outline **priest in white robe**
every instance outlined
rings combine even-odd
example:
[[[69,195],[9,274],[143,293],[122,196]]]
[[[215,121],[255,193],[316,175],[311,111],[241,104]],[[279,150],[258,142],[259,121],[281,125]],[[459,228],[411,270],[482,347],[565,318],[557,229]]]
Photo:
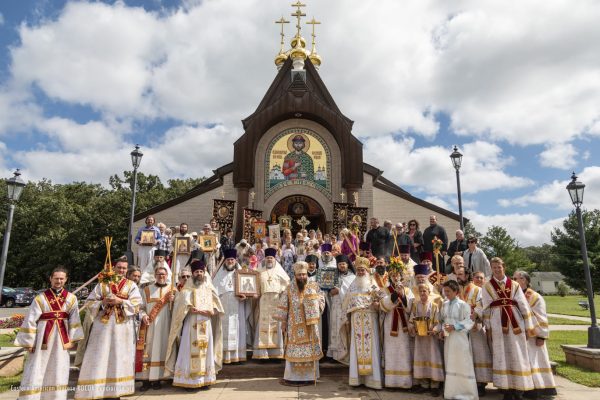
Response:
[[[274,318],[279,302],[279,297],[287,288],[290,281],[289,276],[275,258],[277,250],[273,248],[267,248],[265,251],[264,267],[259,268],[261,291],[257,309],[254,311],[257,317],[253,349],[253,359],[282,359],[284,354],[283,347],[284,343],[281,328],[281,322]]]
[[[414,266],[418,264],[410,257],[411,245],[407,244],[400,244],[399,246],[400,258],[403,263],[405,267],[403,271],[402,277],[402,281],[404,286],[410,288],[415,284]]]
[[[392,262],[389,269],[389,283],[383,290],[383,297],[380,302],[380,308],[384,315],[382,336],[384,353],[384,365],[385,387],[410,389],[413,385],[412,372],[413,356],[412,339],[409,334],[408,320],[414,297],[410,288],[403,285],[403,269],[398,263]]]
[[[534,390],[531,367],[528,356],[527,337],[536,337],[537,331],[537,323],[531,312],[529,305],[518,283],[513,281],[505,275],[504,264],[501,258],[496,257],[491,260],[492,278],[483,286],[482,303],[484,315],[484,322],[488,336],[492,343],[493,369],[493,378],[494,386],[504,391],[504,400],[522,400],[523,392]]]
[[[90,399],[113,398],[133,394],[135,390],[134,372],[135,354],[135,333],[134,318],[138,314],[142,299],[137,285],[125,277],[128,265],[126,257],[122,257],[117,260],[114,268],[115,278],[111,279],[110,272],[98,278],[100,282],[89,295],[85,305],[87,310],[94,319],[86,350],[80,370],[75,399]]]
[[[170,267],[168,265],[167,260],[166,262],[167,251],[162,249],[158,249],[154,251],[154,256],[150,263],[149,263],[144,267],[141,268],[141,276],[140,281],[138,286],[142,287],[147,284],[155,282],[154,271],[160,266],[164,267],[168,270],[167,283],[170,284],[171,282],[172,276]]]
[[[546,345],[546,341],[549,337],[549,328],[545,302],[544,298],[530,287],[530,277],[528,273],[524,271],[516,271],[513,276],[514,280],[518,282],[524,292],[526,298],[539,326],[535,337],[530,337],[527,342],[528,354],[532,370],[532,378],[535,389],[533,395],[539,397],[557,396],[556,386],[551,367],[548,353]]]
[[[327,356],[339,361],[342,359],[343,353],[340,334],[342,326],[346,319],[346,315],[343,311],[342,306],[346,295],[352,283],[356,278],[351,261],[349,260],[348,256],[342,254],[336,259],[337,267],[335,285],[329,292],[327,297],[328,323],[329,330],[328,335],[328,339]],[[340,259],[338,264],[337,259]]]
[[[446,300],[443,304],[440,314],[440,321],[443,327],[439,337],[444,341],[445,376],[444,398],[449,399],[474,400],[479,399],[468,333],[475,323],[471,318],[471,306],[458,297],[459,285],[455,280],[444,282],[443,289]]]
[[[285,362],[284,381],[301,383],[314,382],[319,378],[319,361],[323,355],[318,330],[318,323],[325,304],[324,296],[317,283],[308,281],[308,266],[306,262],[296,262],[294,266],[294,280],[281,295],[276,317],[282,322],[282,331],[285,338]]]
[[[50,275],[51,288],[36,296],[29,308],[28,313],[21,326],[14,342],[15,346],[22,347],[29,351],[24,367],[20,388],[19,399],[31,400],[38,399],[66,399],[69,376],[69,351],[75,343],[83,338],[83,333],[80,321],[77,298],[63,288],[67,280],[67,270],[61,267],[56,267]]]
[[[241,270],[241,266],[237,262],[237,252],[235,248],[231,248],[223,250],[224,258],[224,264],[216,274],[213,280],[214,285],[224,310],[224,315],[222,323],[223,339],[223,364],[228,364],[246,361],[246,295],[236,296],[235,291],[235,287],[236,271]]]
[[[173,386],[186,388],[189,392],[199,388],[206,389],[216,382],[216,376],[222,365],[222,342],[221,319],[224,312],[215,288],[207,278],[206,265],[203,260],[196,260],[191,264],[192,274],[192,279],[188,281],[181,292],[177,295],[173,309],[172,324],[168,340],[165,368],[169,376],[173,376]]]
[[[141,291],[142,299],[142,305],[140,309],[141,325],[138,334],[138,340],[136,346],[136,380],[142,380],[141,390],[145,391],[151,387],[155,390],[161,389],[161,380],[165,380],[165,365],[167,345],[171,323],[171,304],[175,297],[171,286],[167,284],[167,268],[163,266],[158,266],[155,271],[155,282],[144,286]]]
[[[350,286],[344,300],[342,307],[343,313],[347,316],[341,330],[342,362],[349,365],[349,386],[355,386],[363,385],[373,389],[381,389],[383,385],[381,366],[381,353],[378,317],[380,292],[369,273],[370,264],[368,259],[363,257],[357,257],[355,264],[357,276]]]

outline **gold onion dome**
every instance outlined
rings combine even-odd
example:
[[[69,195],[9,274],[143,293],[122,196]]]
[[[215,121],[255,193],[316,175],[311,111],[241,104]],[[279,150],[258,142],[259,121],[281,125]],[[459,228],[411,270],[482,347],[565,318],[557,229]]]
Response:
[[[279,67],[287,60],[288,56],[286,53],[282,52],[281,52],[275,57],[274,62],[277,67]]]
[[[308,52],[305,48],[305,47],[300,44],[302,43],[306,44],[305,43],[304,39],[301,37],[296,37],[291,41],[296,45],[291,49],[290,53],[290,57],[293,59],[301,59],[299,58],[305,59],[307,58],[309,53]]]
[[[300,45],[302,48],[306,48],[306,43],[305,39],[301,36],[300,37],[296,36],[292,38],[291,42],[291,46],[292,48],[296,47],[296,45],[298,41],[298,38],[300,41]]]
[[[322,62],[322,60],[320,56],[315,52],[309,55],[309,58],[313,65],[318,66],[320,66]]]

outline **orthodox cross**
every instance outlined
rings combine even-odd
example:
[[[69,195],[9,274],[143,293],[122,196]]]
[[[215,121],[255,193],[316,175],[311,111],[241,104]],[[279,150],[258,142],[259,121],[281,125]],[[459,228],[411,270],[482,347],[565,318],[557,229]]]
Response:
[[[297,224],[301,226],[303,230],[306,229],[306,225],[307,227],[310,223],[310,221],[304,216],[301,217],[301,218],[295,221]]]
[[[222,198],[223,200],[225,196],[225,192],[224,189],[221,189],[220,193]]]
[[[342,200],[342,204],[345,200],[345,194],[346,193],[342,192],[340,194]]]
[[[322,24],[313,17],[311,21],[306,22],[306,24],[311,25],[312,25],[312,50],[313,54],[315,50],[315,37],[316,39],[315,30],[315,25]]]
[[[256,193],[253,191],[249,193],[251,194],[250,195],[251,207],[254,208],[254,201]]]
[[[290,15],[297,18],[297,22],[296,29],[297,27],[297,32],[296,36],[300,38],[301,22],[301,17],[306,16],[306,14],[301,11],[301,7],[305,7],[307,5],[302,3],[298,0],[298,1],[290,6],[295,7],[297,7],[297,10],[293,13]]]
[[[281,48],[280,53],[284,53],[285,52],[284,47],[284,35],[285,37],[284,30],[284,24],[288,24],[290,21],[285,20],[283,16],[278,20],[274,22],[277,24],[281,24],[281,34],[280,32],[281,40]]]
[[[357,207],[358,207],[358,192],[354,192],[353,194],[354,202],[354,206]]]

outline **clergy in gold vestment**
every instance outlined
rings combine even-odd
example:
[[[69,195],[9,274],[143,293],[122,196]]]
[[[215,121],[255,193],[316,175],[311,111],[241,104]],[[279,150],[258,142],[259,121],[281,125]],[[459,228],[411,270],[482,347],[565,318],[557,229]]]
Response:
[[[288,275],[281,266],[275,259],[276,249],[268,248],[265,251],[264,267],[259,269],[260,276],[261,294],[255,314],[257,315],[256,330],[254,339],[253,354],[253,359],[283,358],[283,338],[281,330],[281,322],[274,318],[277,310],[280,295],[286,290],[290,280]]]
[[[409,334],[408,329],[409,314],[414,298],[411,289],[402,285],[403,275],[403,270],[398,263],[391,262],[390,266],[388,286],[383,289],[384,296],[380,302],[380,307],[385,316],[383,323],[383,335],[385,387],[410,389],[413,385],[412,372],[413,350],[411,344],[412,339]]]
[[[62,266],[54,269],[50,276],[51,288],[36,296],[32,303],[15,340],[15,346],[23,347],[30,352],[25,363],[20,387],[19,398],[28,400],[41,399],[66,399],[69,374],[69,350],[73,344],[83,338],[83,334],[79,317],[77,298],[63,288],[67,280],[67,272]]]
[[[492,342],[493,368],[493,381],[495,386],[505,391],[505,399],[520,400],[524,391],[529,391],[534,389],[532,378],[531,366],[528,358],[527,337],[536,337],[537,323],[531,312],[529,305],[518,283],[513,281],[505,275],[503,260],[496,257],[491,260],[492,276],[488,282],[483,286],[482,301],[485,322],[488,337]]]
[[[362,257],[357,257],[355,264],[357,276],[350,286],[343,303],[342,308],[345,319],[340,332],[342,357],[340,361],[349,365],[349,386],[355,386],[363,385],[375,389],[381,389],[383,385],[381,369],[381,356],[378,317],[380,291],[368,272],[370,267],[369,259]]]
[[[151,381],[153,389],[161,389],[161,382],[165,377],[165,363],[168,337],[171,324],[171,311],[170,306],[174,298],[171,286],[167,284],[167,268],[160,266],[155,269],[155,283],[144,286],[141,291],[143,303],[140,312],[142,323],[139,333],[138,342],[141,348],[136,347],[136,380],[143,380],[141,391],[148,390]]]
[[[135,336],[134,319],[139,310],[141,302],[141,296],[137,285],[124,277],[127,271],[128,264],[126,257],[120,257],[115,265],[114,269],[118,276],[118,280],[110,282],[105,281],[98,284],[89,296],[86,302],[86,308],[94,319],[93,324],[81,367],[75,399],[89,399],[112,398],[133,394],[135,385],[134,378]]]
[[[196,260],[191,265],[193,278],[187,282],[182,291],[177,295],[174,306],[166,356],[166,375],[173,375],[173,386],[183,387],[192,390],[196,388],[206,388],[216,382],[216,375],[222,366],[222,344],[221,317],[224,312],[215,288],[206,276],[206,264],[201,260]]]
[[[320,340],[318,328],[320,318],[325,306],[325,300],[324,295],[316,282],[308,282],[308,264],[304,262],[296,262],[294,266],[295,279],[281,295],[276,318],[282,322],[282,330],[285,341],[284,357],[286,361],[284,376],[285,381],[303,382],[313,381],[319,378],[318,364],[323,355]]]
[[[514,280],[518,282],[522,289],[539,326],[536,337],[530,337],[527,342],[528,348],[528,354],[532,370],[532,378],[535,389],[535,395],[540,396],[553,396],[557,395],[556,386],[551,368],[548,352],[546,346],[546,341],[549,337],[549,329],[545,302],[542,296],[530,287],[530,277],[528,273],[524,271],[516,271],[514,274]]]

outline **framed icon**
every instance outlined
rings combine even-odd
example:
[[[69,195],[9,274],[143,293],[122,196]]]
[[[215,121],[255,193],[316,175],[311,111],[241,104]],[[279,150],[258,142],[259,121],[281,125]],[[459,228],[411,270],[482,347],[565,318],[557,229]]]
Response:
[[[271,244],[276,243],[281,243],[281,236],[280,227],[279,223],[274,225],[269,225],[269,239]]]
[[[254,222],[253,226],[254,228],[254,237],[258,240],[259,240],[263,239],[266,235],[266,221],[258,219]]]
[[[150,229],[151,230],[142,230],[141,232],[140,239],[140,243],[138,243],[142,246],[154,246],[155,244],[155,231]]]
[[[214,235],[200,235],[198,239],[198,243],[200,248],[205,252],[214,252],[216,249],[216,236]]]
[[[317,277],[316,279],[321,289],[328,290],[333,288],[337,286],[338,281],[337,276],[337,268],[327,268],[325,269],[318,269],[317,273]]]
[[[190,254],[191,243],[190,238],[191,237],[177,237],[175,238],[176,242],[175,245],[176,251],[178,255],[183,255]]]
[[[235,295],[243,295],[248,297],[252,297],[255,295],[260,296],[260,276],[258,272],[246,269],[244,270],[236,270],[235,275]]]
[[[280,216],[278,220],[279,220],[280,229],[282,230],[285,229],[291,229],[292,225],[292,217],[287,215],[282,215],[284,216]]]

